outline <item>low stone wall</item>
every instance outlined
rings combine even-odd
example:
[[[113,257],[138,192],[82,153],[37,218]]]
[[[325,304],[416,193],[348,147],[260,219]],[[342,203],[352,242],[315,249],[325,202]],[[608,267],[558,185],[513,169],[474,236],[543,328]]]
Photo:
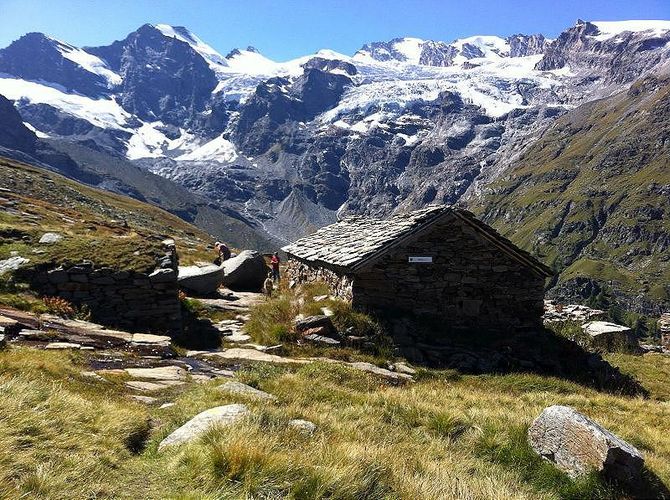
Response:
[[[133,330],[167,333],[177,333],[181,331],[181,307],[179,299],[177,281],[177,273],[170,262],[169,267],[159,268],[150,274],[131,271],[120,271],[105,267],[97,269],[92,263],[83,263],[72,267],[35,271],[31,277],[31,285],[43,295],[63,298],[78,306],[86,306],[91,310],[92,321],[109,326]]]
[[[298,284],[304,284],[318,282],[322,282],[326,283],[334,296],[343,300],[352,301],[353,278],[346,275],[341,275],[327,268],[308,264],[293,257],[289,257],[285,273],[289,280]]]

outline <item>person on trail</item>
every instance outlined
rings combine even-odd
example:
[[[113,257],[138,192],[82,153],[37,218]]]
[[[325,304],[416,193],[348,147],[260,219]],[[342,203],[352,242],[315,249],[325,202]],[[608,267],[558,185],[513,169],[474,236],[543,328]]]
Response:
[[[271,261],[270,261],[272,269],[272,277],[273,281],[279,282],[280,278],[280,269],[279,271],[280,260],[278,252],[275,252],[271,258]]]
[[[213,264],[220,265],[231,257],[231,252],[229,248],[224,243],[220,242],[216,242],[214,247],[217,253],[217,256]]]
[[[263,292],[269,299],[272,295],[274,289],[273,274],[272,272],[269,272],[266,279],[265,280],[263,286]]]

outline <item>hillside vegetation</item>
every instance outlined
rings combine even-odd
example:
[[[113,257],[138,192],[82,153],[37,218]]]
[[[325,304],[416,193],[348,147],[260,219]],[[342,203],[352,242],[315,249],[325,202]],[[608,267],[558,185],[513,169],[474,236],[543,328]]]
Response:
[[[642,312],[658,313],[670,306],[670,204],[670,80],[649,78],[636,83],[627,91],[609,98],[585,104],[559,118],[542,136],[525,150],[515,168],[488,188],[483,199],[474,201],[476,211],[488,222],[519,245],[530,250],[559,273],[555,294],[574,300],[586,299],[605,288],[612,291],[625,307]]]
[[[156,259],[164,253],[163,239],[174,238],[182,263],[186,264],[201,260],[211,261],[211,251],[206,248],[212,244],[212,237],[177,217],[150,205],[119,195],[88,187],[54,173],[0,157],[0,261],[16,255],[29,259],[27,266],[69,264],[90,260],[101,266],[150,272],[155,267]],[[47,231],[62,235],[62,240],[51,244],[40,244],[39,240]]]

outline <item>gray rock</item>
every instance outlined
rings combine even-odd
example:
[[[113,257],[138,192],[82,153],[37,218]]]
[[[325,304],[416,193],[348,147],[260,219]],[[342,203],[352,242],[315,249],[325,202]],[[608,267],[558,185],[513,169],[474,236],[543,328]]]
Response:
[[[304,333],[310,330],[318,329],[322,329],[322,335],[326,335],[333,336],[337,334],[336,330],[330,317],[326,315],[317,315],[304,318],[297,319],[295,323],[296,332]],[[317,332],[309,332],[313,334]]]
[[[388,370],[366,362],[355,362],[351,363],[347,363],[347,365],[355,369],[366,372],[374,374],[385,378],[393,380],[412,380],[412,376],[407,374],[399,373]]]
[[[166,437],[159,445],[158,449],[159,453],[169,447],[176,446],[194,440],[214,426],[221,425],[229,425],[238,421],[250,413],[247,407],[242,404],[231,404],[217,407],[206,410],[200,413]]]
[[[239,394],[269,401],[277,401],[276,397],[266,392],[257,389],[237,381],[229,381],[218,387],[219,390],[233,394]]]
[[[179,287],[188,291],[201,295],[209,295],[215,293],[224,281],[224,272],[223,268],[212,264],[204,267],[195,266],[179,267],[178,281]]]
[[[173,381],[184,380],[187,373],[185,369],[177,366],[160,366],[162,367],[146,368],[127,368],[126,371],[132,378],[164,381],[169,380]]]
[[[311,333],[304,336],[303,339],[316,344],[320,344],[330,346],[337,346],[341,344],[341,342],[335,339],[325,336],[314,333]]]
[[[173,269],[169,269],[158,269],[153,272],[149,275],[150,282],[153,284],[158,283],[173,283],[177,278],[176,274]]]
[[[15,256],[4,260],[0,260],[0,275],[19,269],[22,265],[28,263],[30,260],[19,256]]]
[[[399,362],[394,364],[392,370],[401,373],[409,375],[414,375],[416,374],[416,370],[405,363],[403,362]]]
[[[54,244],[59,242],[62,241],[63,237],[62,235],[58,233],[57,233],[50,232],[43,234],[39,241],[40,244]]]
[[[81,348],[81,344],[76,343],[64,342],[51,342],[45,346],[45,349],[55,350],[59,350],[74,349],[76,350]]]
[[[528,432],[529,443],[536,452],[572,477],[580,476],[594,470],[616,480],[629,483],[639,478],[644,462],[642,455],[636,448],[571,407],[555,405],[544,409],[538,418],[531,425]]]
[[[269,269],[262,255],[256,251],[244,250],[239,255],[223,262],[223,269],[225,270],[224,283],[227,287],[238,290],[243,290],[256,291],[260,290],[267,276]]]
[[[315,433],[318,427],[313,423],[309,421],[301,419],[293,419],[288,422],[289,427],[307,435],[311,435]]]

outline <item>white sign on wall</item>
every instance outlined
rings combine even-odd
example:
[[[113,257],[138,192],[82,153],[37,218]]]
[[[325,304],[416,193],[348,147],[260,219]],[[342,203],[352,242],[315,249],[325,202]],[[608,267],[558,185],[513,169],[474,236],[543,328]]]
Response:
[[[428,256],[409,256],[409,263],[431,263],[433,262],[432,257]]]

